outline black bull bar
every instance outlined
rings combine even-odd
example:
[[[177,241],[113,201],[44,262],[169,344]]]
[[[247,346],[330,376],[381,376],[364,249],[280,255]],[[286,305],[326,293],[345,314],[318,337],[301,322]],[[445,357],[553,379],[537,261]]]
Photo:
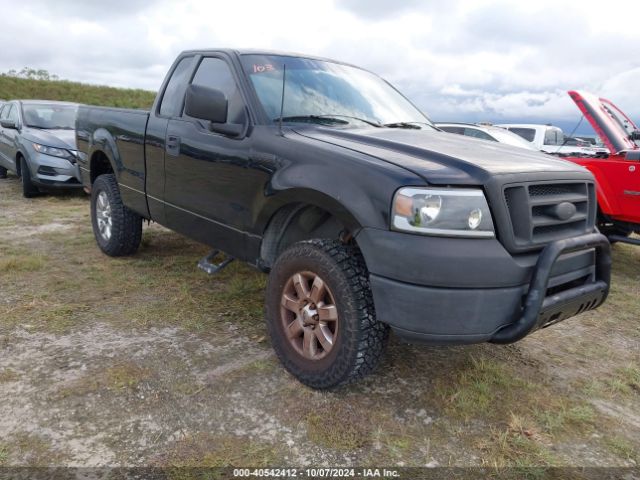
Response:
[[[611,271],[611,251],[609,242],[603,234],[593,233],[577,237],[555,241],[547,245],[538,258],[526,298],[522,315],[519,319],[512,323],[503,327],[494,334],[490,341],[494,343],[512,343],[520,340],[536,329],[542,328],[578,314],[596,308],[604,302],[609,292]],[[552,269],[558,258],[564,254],[592,248],[596,250],[595,281],[547,296],[548,285]]]

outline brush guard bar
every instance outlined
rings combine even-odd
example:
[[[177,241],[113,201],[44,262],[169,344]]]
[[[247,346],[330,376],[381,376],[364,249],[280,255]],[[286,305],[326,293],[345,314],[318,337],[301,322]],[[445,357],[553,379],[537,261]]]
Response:
[[[577,237],[554,241],[545,247],[539,257],[535,268],[526,298],[522,315],[519,319],[512,323],[503,327],[494,334],[490,341],[501,344],[512,343],[520,340],[536,329],[543,328],[583,312],[594,309],[603,303],[608,295],[610,286],[611,266],[611,253],[609,241],[603,234],[593,233]],[[554,264],[561,255],[587,249],[595,249],[596,258],[595,281],[547,296],[548,284]]]

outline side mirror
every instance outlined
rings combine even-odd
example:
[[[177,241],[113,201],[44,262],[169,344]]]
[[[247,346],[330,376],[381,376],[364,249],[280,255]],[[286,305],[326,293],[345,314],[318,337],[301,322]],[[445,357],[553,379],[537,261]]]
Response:
[[[214,123],[226,123],[228,110],[228,102],[224,93],[218,90],[196,85],[189,85],[186,92],[185,107],[185,113],[189,116],[199,119],[213,122]]]
[[[12,129],[17,129],[17,125],[15,121],[14,120],[6,119],[2,119],[1,121],[0,119],[0,124],[3,128]]]
[[[222,91],[198,85],[189,85],[186,92],[185,105],[185,114],[191,117],[211,122],[210,129],[215,132],[236,137],[241,135],[244,130],[244,125],[227,123],[228,111],[228,101],[225,94]]]

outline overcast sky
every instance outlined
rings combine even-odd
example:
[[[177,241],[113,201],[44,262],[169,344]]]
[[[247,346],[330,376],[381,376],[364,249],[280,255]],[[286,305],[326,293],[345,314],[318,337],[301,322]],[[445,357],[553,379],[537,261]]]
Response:
[[[547,0],[521,1],[421,0],[300,0],[294,1],[104,0],[0,0],[4,20],[0,29],[0,71],[29,67],[46,69],[64,79],[118,86],[157,89],[176,54],[185,49],[217,47],[264,48],[301,52],[335,58],[363,66],[391,81],[434,120],[499,122],[511,120],[553,122],[570,130],[581,117],[565,90],[584,89],[610,98],[635,120],[640,118],[640,4],[637,0],[604,2]]]

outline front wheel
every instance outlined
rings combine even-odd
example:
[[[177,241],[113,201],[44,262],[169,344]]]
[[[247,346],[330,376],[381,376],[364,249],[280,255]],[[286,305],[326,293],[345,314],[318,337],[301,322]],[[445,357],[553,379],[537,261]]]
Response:
[[[266,293],[266,321],[271,340],[277,355],[287,370],[303,383],[313,388],[326,389],[364,377],[375,369],[384,351],[389,335],[389,326],[377,321],[366,266],[358,249],[332,240],[312,240],[298,243],[290,247],[279,256],[270,273]]]
[[[25,157],[20,157],[20,166],[21,180],[23,195],[26,198],[32,198],[36,196],[40,193],[38,188],[32,181],[30,171],[27,163]]]
[[[91,215],[94,234],[99,247],[106,254],[110,256],[126,256],[135,253],[140,245],[142,233],[142,218],[123,204],[116,179],[112,173],[98,176],[92,187],[91,208]]]
[[[0,167],[0,179],[6,179],[7,177],[8,170],[5,167],[1,166]]]

